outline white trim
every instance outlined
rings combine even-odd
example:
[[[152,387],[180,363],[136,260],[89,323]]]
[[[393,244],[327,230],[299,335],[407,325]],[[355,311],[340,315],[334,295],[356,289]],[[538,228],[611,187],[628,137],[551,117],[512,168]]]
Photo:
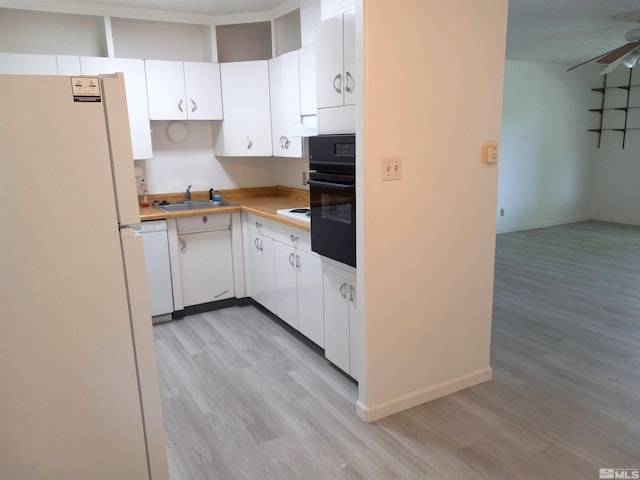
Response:
[[[356,403],[358,415],[366,422],[372,422],[396,413],[464,389],[488,381],[492,379],[492,367],[479,370],[457,378],[404,395],[377,405],[367,406],[359,400]]]
[[[572,223],[590,220],[591,219],[597,219],[589,214],[580,216],[534,223],[528,224],[507,225],[502,227],[498,226],[496,229],[496,234],[508,233],[518,231],[528,230],[548,227]]]
[[[593,220],[614,223],[623,224],[627,225],[640,226],[640,218],[615,217],[611,217],[603,215],[594,215],[590,218]]]

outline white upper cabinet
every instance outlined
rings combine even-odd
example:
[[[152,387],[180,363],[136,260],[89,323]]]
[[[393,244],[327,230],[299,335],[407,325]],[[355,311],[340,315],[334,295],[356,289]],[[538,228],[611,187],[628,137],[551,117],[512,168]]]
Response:
[[[153,120],[219,120],[223,119],[222,108],[220,73],[220,68],[218,64],[212,63],[146,60],[145,64],[147,80],[147,91],[149,102],[149,117]]]
[[[75,55],[56,55],[56,59],[58,67],[58,74],[63,75],[74,76],[81,75],[80,57]]]
[[[110,74],[118,72],[124,73],[125,87],[126,91],[133,155],[133,159],[148,159],[153,157],[146,88],[144,60],[134,59],[123,59],[99,57],[80,57],[80,63],[82,75],[89,75]]]
[[[316,49],[315,45],[310,45],[299,50],[299,64],[300,86],[300,114],[304,116],[316,114]]]
[[[300,89],[298,55],[298,51],[293,51],[274,58],[269,61],[269,67],[272,131],[272,147],[274,156],[300,158],[302,154],[302,141],[300,137],[294,138],[288,136],[288,130],[300,123]]]
[[[272,156],[272,148],[269,75],[268,60],[245,62],[220,63],[224,117],[216,145],[216,154],[223,156],[238,156],[243,157]]]
[[[317,40],[316,50],[317,60],[317,108],[324,108],[355,104],[354,90],[358,87],[354,77],[355,63],[355,15],[352,11],[343,15],[329,19],[320,23],[316,32]]]
[[[55,55],[24,54],[4,53],[0,53],[0,74],[42,75],[58,75],[58,69]]]

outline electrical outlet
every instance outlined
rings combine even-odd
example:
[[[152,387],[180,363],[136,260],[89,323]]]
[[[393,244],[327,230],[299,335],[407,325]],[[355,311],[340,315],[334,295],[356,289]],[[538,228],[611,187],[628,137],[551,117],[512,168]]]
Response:
[[[308,172],[304,171],[302,173],[302,186],[307,185],[307,173]]]
[[[382,180],[385,181],[393,180],[397,180],[401,179],[402,167],[401,157],[391,157],[387,158],[382,158]]]
[[[502,218],[505,214],[505,210],[506,209],[502,208],[500,210],[500,215]]]

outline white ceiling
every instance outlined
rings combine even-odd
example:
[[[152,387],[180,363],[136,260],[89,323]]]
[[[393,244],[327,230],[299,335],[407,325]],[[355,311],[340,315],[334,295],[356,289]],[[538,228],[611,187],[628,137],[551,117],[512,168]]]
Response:
[[[625,32],[640,25],[637,22],[612,18],[617,15],[640,10],[640,1],[636,0],[510,0],[507,45],[507,59],[514,60],[575,64],[606,52],[625,43],[624,36]],[[170,11],[215,16],[256,12],[268,12],[286,2],[282,0],[76,0],[80,3],[98,6],[123,7]],[[455,35],[455,25],[451,30],[451,35]],[[67,4],[75,3],[69,0]]]

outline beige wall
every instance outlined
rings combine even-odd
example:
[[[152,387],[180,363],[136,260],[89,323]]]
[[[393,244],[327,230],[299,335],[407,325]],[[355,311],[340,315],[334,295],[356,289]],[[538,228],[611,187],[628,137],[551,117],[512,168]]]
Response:
[[[359,20],[364,39],[360,53],[364,67],[364,90],[359,127],[359,310],[363,324],[363,370],[360,383],[359,414],[369,421],[491,378],[489,363],[498,168],[483,165],[481,158],[484,143],[500,139],[502,92],[507,13],[507,0],[396,0],[391,8],[387,0],[361,0],[362,16]],[[402,157],[403,172],[401,181],[381,182],[381,162],[384,157]]]

